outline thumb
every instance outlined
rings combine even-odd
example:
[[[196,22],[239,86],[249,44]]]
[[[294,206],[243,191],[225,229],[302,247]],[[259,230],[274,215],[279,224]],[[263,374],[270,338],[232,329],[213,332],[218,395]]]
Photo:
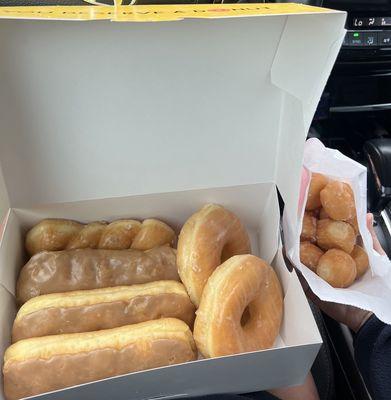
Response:
[[[374,228],[373,229],[374,218],[372,213],[367,213],[366,217],[366,221],[367,227],[369,231],[370,232],[372,237],[375,235]]]
[[[373,214],[372,213],[368,213],[366,217],[366,219],[367,227],[371,235],[373,242],[373,246],[374,250],[378,252],[379,254],[384,255],[386,254],[381,245],[378,239],[375,231],[373,226],[374,220]]]

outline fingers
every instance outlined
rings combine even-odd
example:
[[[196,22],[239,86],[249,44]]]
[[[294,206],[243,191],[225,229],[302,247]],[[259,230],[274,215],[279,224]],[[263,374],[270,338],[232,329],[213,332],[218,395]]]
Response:
[[[371,312],[354,307],[342,304],[324,301],[320,300],[312,291],[309,285],[303,276],[300,271],[296,270],[301,285],[308,299],[309,299],[326,314],[335,320],[344,324],[353,330],[357,332],[360,328],[368,319],[372,314]],[[385,254],[385,253],[380,244],[373,227],[373,215],[369,213],[366,220],[368,229],[372,237],[374,249],[380,254]]]
[[[310,372],[305,381],[302,385],[284,388],[275,389],[268,391],[272,394],[279,399],[284,400],[319,400],[319,397],[317,389],[311,373]]]
[[[374,218],[372,213],[368,213],[366,218],[367,226],[368,229],[371,235],[373,242],[373,246],[374,250],[378,252],[380,255],[384,255],[386,254],[381,245],[374,230],[373,226]]]
[[[372,213],[367,213],[366,217],[366,221],[367,227],[372,236],[375,235],[374,229],[373,226],[374,218]]]
[[[297,271],[299,280],[308,299],[312,301],[317,307],[332,318],[338,321],[346,324],[349,326],[345,315],[345,311],[347,306],[331,302],[324,301],[320,299],[313,292],[309,286],[305,279],[299,271]]]

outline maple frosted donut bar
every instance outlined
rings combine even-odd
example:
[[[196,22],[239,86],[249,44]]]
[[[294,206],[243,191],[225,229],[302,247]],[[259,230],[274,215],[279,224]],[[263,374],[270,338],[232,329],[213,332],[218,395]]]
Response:
[[[51,252],[41,252],[32,257],[28,263],[22,268],[17,282],[16,293],[18,302],[23,303],[31,298],[45,294],[91,289],[139,284],[161,280],[179,280],[176,264],[176,250],[166,246],[154,248],[145,252],[137,250],[116,250],[82,249]]]
[[[31,299],[22,306],[17,314],[13,325],[12,336],[13,342],[27,338],[68,333],[76,333],[100,330],[162,318],[175,318],[185,321],[192,329],[195,316],[195,308],[182,284],[175,281],[157,281],[139,285],[125,286],[42,295]]]
[[[147,250],[157,246],[170,245],[174,242],[176,236],[174,230],[169,226],[163,222],[155,219],[146,219],[142,223],[136,220],[130,219],[119,220],[109,223],[103,221],[84,224],[71,220],[63,219],[45,219],[40,222],[29,231],[26,236],[25,246],[28,253],[32,255],[42,251],[56,251],[68,249],[94,248],[115,250],[130,249]]]
[[[90,332],[48,336],[22,340],[11,345],[5,352],[3,369],[5,397],[9,400],[13,400],[84,383],[127,373],[195,360],[196,356],[196,349],[190,329],[184,322],[177,319],[167,318],[112,329]]]

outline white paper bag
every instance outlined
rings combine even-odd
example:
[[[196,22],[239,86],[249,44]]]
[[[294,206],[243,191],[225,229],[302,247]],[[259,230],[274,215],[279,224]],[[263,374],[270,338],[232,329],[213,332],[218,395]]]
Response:
[[[309,139],[306,143],[304,153],[302,184],[297,217],[295,221],[290,221],[288,216],[285,212],[283,218],[284,239],[287,255],[295,267],[299,269],[314,293],[322,300],[355,306],[375,313],[377,317],[386,323],[391,324],[391,263],[387,256],[379,255],[373,248],[372,238],[366,226],[367,200],[367,175],[366,168],[360,164],[345,156],[337,150],[327,149],[318,139]],[[300,235],[310,179],[312,171],[321,173],[333,179],[343,181],[350,184],[354,192],[359,228],[365,250],[369,254],[370,268],[363,277],[353,283],[350,287],[341,289],[334,288],[301,263],[299,251],[300,243]]]

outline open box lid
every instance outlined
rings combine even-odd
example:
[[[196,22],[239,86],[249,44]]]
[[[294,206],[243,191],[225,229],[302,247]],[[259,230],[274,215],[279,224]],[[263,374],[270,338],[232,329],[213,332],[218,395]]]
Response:
[[[248,4],[244,5],[31,7],[0,7],[0,81],[0,163],[5,186],[0,177],[0,212],[4,214],[6,203],[19,208],[40,204],[217,186],[224,186],[272,181],[276,182],[290,211],[294,214],[297,202],[304,141],[319,99],[343,40],[345,13],[295,4]],[[144,21],[149,23],[113,23],[109,20]],[[157,20],[173,22],[150,23]],[[88,23],[80,20],[100,20]]]

